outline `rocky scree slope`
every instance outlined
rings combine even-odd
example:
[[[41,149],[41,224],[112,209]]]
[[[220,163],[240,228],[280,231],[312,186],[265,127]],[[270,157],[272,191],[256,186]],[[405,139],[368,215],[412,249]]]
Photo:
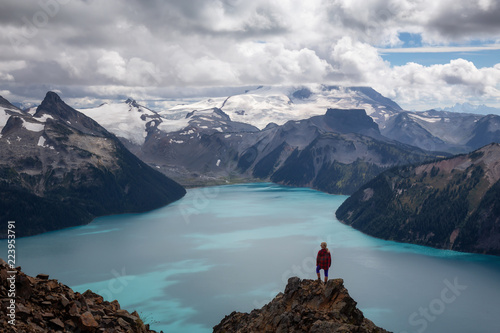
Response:
[[[363,316],[362,312],[356,307],[356,302],[350,297],[342,279],[329,280],[326,286],[323,282],[312,280],[302,280],[297,277],[293,277],[288,280],[284,293],[280,293],[269,303],[262,308],[254,310],[249,313],[234,312],[224,318],[219,324],[214,327],[214,333],[242,332],[298,332],[324,333],[329,332],[383,333],[388,331],[376,326],[373,322]]]
[[[7,332],[110,332],[154,333],[155,331],[149,329],[149,324],[144,324],[137,312],[130,313],[120,308],[120,304],[115,300],[111,302],[104,301],[102,296],[94,293],[89,290],[81,294],[64,285],[44,274],[40,274],[36,277],[32,277],[23,273],[20,267],[12,269],[0,258],[0,303],[2,314],[10,314],[11,299],[8,295],[11,289],[11,283],[15,286],[16,295],[15,300],[15,317],[4,315],[0,316],[0,332]],[[8,322],[15,318],[15,322]]]
[[[16,220],[16,236],[20,237],[87,223],[97,216],[122,213],[142,212],[160,207],[181,198],[186,192],[183,187],[147,165],[127,150],[119,140],[93,120],[65,104],[56,93],[49,92],[41,104],[33,115],[20,110],[4,99],[0,100],[0,216],[3,221]],[[7,236],[0,231],[0,239]]]
[[[411,243],[445,249],[496,255],[500,255],[500,144],[494,143],[473,152],[418,165],[395,168],[385,172],[363,186],[342,204],[336,212],[337,219],[361,231],[373,236],[385,239]]]

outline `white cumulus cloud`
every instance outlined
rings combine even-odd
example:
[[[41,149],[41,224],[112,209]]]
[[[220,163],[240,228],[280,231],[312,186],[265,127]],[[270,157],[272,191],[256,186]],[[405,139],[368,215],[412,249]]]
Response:
[[[311,0],[307,1],[285,0],[190,0],[148,1],[148,5],[136,0],[78,1],[56,1],[60,6],[50,13],[41,4],[14,0],[4,0],[0,5],[0,87],[26,100],[42,98],[47,87],[71,92],[69,98],[83,101],[117,98],[124,94],[162,99],[166,91],[185,97],[195,90],[262,84],[330,83],[340,85],[369,85],[409,108],[417,108],[447,101],[481,99],[500,105],[498,65],[483,67],[458,57],[450,61],[431,64],[418,61],[396,66],[384,60],[380,53],[383,48],[401,48],[405,46],[400,33],[410,33],[421,38],[415,47],[433,50],[464,45],[470,47],[469,42],[484,43],[482,52],[498,52],[498,47],[488,51],[488,45],[500,44],[500,2],[492,0],[457,1],[453,0]],[[43,16],[48,18],[42,22],[35,19]]]

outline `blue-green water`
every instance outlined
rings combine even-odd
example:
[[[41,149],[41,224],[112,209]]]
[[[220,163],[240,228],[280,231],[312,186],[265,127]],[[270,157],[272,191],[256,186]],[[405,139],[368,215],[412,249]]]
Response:
[[[334,278],[343,278],[350,293],[366,316],[382,327],[395,332],[500,332],[500,258],[445,251],[374,239],[338,222],[333,214],[346,197],[330,195],[308,189],[289,188],[271,184],[245,184],[194,189],[189,190],[185,198],[171,205],[148,213],[102,217],[88,225],[17,240],[17,263],[30,275],[46,273],[81,292],[91,288],[109,300],[118,299],[122,306],[130,311],[137,310],[155,330],[169,332],[211,332],[213,326],[234,310],[247,312],[262,306],[283,290],[289,276],[315,279],[315,258],[320,242],[326,241],[333,254],[333,265],[329,275]],[[6,250],[6,241],[0,241],[0,247]]]

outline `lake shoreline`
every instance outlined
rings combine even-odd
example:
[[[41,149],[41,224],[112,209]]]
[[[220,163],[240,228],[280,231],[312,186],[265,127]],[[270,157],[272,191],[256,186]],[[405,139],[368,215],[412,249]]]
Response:
[[[500,295],[495,287],[500,277],[500,259],[487,256],[459,253],[375,239],[337,221],[333,212],[348,197],[327,194],[316,190],[282,186],[272,183],[250,183],[190,189],[184,198],[170,205],[146,213],[101,217],[89,225],[18,239],[19,263],[26,273],[35,274],[45,272],[80,292],[90,289],[108,298],[116,298],[124,307],[149,316],[154,324],[151,328],[159,331],[207,333],[226,314],[236,311],[248,312],[267,303],[285,286],[287,279],[293,275],[308,279],[315,278],[314,261],[321,241],[326,241],[333,254],[332,278],[341,277],[362,311],[379,326],[394,331],[412,330],[407,318],[421,306],[433,300],[446,285],[442,282],[455,280],[469,287],[430,327],[427,332],[442,332],[444,328],[466,333],[467,323],[462,321],[457,324],[451,319],[463,312],[484,323],[485,331],[495,322],[481,317]],[[467,304],[477,304],[478,297],[482,299],[478,308],[471,310]]]

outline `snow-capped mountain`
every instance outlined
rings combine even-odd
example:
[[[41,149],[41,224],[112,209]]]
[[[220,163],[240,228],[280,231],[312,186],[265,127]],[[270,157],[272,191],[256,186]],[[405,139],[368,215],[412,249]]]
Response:
[[[14,220],[19,224],[15,234],[21,237],[87,223],[97,216],[129,212],[141,212],[163,206],[183,196],[185,191],[181,186],[147,165],[128,150],[124,146],[117,138],[95,121],[65,104],[55,92],[49,92],[34,113],[20,110],[0,96],[0,218],[5,221]],[[5,232],[0,232],[0,238],[6,238]]]
[[[486,144],[500,139],[500,134],[496,132],[497,115],[487,119],[488,125],[482,125],[488,130],[480,134],[476,129],[484,115],[473,114],[472,111],[493,111],[493,108],[472,106],[471,104],[460,104],[462,112],[450,111],[442,111],[430,110],[425,112],[403,111],[398,104],[368,87],[345,87],[318,85],[308,85],[306,86],[288,86],[260,87],[242,94],[225,97],[207,99],[190,104],[177,106],[158,113],[164,118],[170,118],[178,122],[191,112],[211,112],[212,108],[219,108],[234,121],[250,124],[264,130],[268,124],[282,125],[291,120],[295,121],[307,119],[317,115],[323,115],[328,108],[351,109],[363,109],[378,125],[382,134],[392,139],[427,150],[457,153],[468,152],[482,146],[477,143]]]
[[[162,123],[162,119],[156,112],[138,104],[134,99],[130,98],[122,103],[105,103],[95,108],[81,109],[79,111],[98,122],[102,126],[120,138],[126,139],[132,144],[140,146],[144,143],[149,129],[156,127]],[[184,123],[179,126],[185,126]]]
[[[80,109],[79,111],[90,117],[117,136],[136,146],[142,146],[149,132],[156,128],[165,133],[176,132],[192,126],[203,128],[211,128],[228,132],[228,128],[224,129],[224,121],[213,116],[214,107],[220,110],[234,123],[248,124],[263,130],[269,124],[282,125],[288,121],[305,119],[318,115],[324,115],[328,108],[363,109],[378,123],[381,128],[385,126],[386,121],[402,109],[396,103],[384,97],[374,90],[367,87],[344,87],[317,85],[301,86],[260,87],[242,94],[227,97],[211,98],[188,104],[178,105],[167,110],[155,111],[141,105],[131,98],[124,102],[118,103],[106,103],[94,108]],[[34,112],[36,108],[28,109]]]
[[[456,103],[454,106],[442,108],[436,108],[436,110],[441,111],[446,111],[463,113],[467,113],[484,115],[493,114],[500,115],[500,108],[496,108],[487,106],[483,104],[481,105],[475,105],[468,103]]]
[[[385,168],[395,165],[413,162],[450,153],[467,152],[494,141],[500,141],[500,117],[431,110],[424,112],[404,111],[394,102],[368,87],[343,87],[319,85],[261,87],[228,97],[210,98],[157,111],[152,110],[131,99],[121,103],[104,104],[96,108],[80,110],[116,136],[141,159],[167,175],[189,186],[197,186],[235,180],[269,180],[302,186],[312,186],[336,193],[347,193],[356,189],[345,187],[346,183],[359,185]],[[335,184],[330,183],[330,172],[340,177]],[[33,116],[37,109],[33,108],[23,112]],[[292,170],[302,170],[306,173],[300,176]],[[363,126],[367,132],[356,130],[357,126]]]
[[[393,166],[435,158],[436,156],[414,147],[390,140],[382,136],[376,123],[361,109],[329,109],[324,114],[296,121],[291,120],[282,125],[271,125],[262,130],[248,124],[232,121],[230,117],[217,107],[209,110],[195,111],[188,114],[189,126],[176,132],[166,133],[158,129],[146,138],[146,142],[140,151],[136,152],[140,158],[157,167],[168,176],[186,185],[197,186],[226,181],[248,181],[269,180],[288,185],[312,187],[332,193],[350,193],[383,170]]]
[[[281,126],[288,121],[305,119],[318,115],[324,115],[328,108],[355,109],[364,109],[382,128],[389,117],[402,110],[395,102],[384,97],[370,87],[347,87],[316,85],[308,85],[306,86],[276,86],[260,87],[242,94],[226,97],[212,98],[186,105],[179,105],[158,113],[163,117],[169,119],[178,119],[190,112],[215,108],[221,109],[234,121],[250,124],[260,129],[264,129],[270,122]]]

